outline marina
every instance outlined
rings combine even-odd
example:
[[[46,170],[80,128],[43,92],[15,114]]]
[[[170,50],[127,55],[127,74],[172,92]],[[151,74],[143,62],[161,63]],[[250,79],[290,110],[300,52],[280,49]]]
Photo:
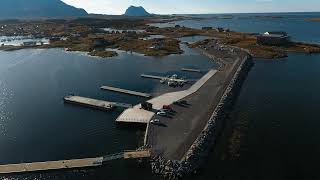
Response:
[[[214,102],[218,102],[224,83],[219,77],[229,78],[219,71],[195,93],[182,99],[188,103],[184,106],[176,103],[170,106],[174,111],[169,117],[154,115],[166,104],[185,95],[180,92],[171,92],[186,90],[193,84],[192,80],[199,80],[211,67],[207,58],[200,56],[198,50],[186,49],[181,46],[185,53],[157,58],[139,55],[117,51],[119,57],[103,58],[92,57],[76,52],[65,52],[60,48],[37,49],[16,47],[17,51],[1,51],[0,105],[1,133],[1,158],[2,179],[34,179],[45,180],[68,179],[72,180],[111,179],[163,179],[152,176],[147,167],[138,166],[135,161],[122,161],[133,156],[140,157],[140,153],[124,154],[123,149],[134,149],[141,145],[144,136],[146,144],[151,143],[159,146],[151,146],[162,156],[178,160],[202,129],[215,106]],[[206,163],[196,175],[191,175],[190,179],[253,179],[261,177],[267,179],[281,179],[298,177],[302,179],[317,179],[318,139],[318,116],[316,112],[318,99],[319,83],[313,78],[319,74],[319,54],[310,54],[288,53],[288,58],[273,61],[255,58],[255,64],[236,96],[231,113],[227,115],[226,128],[220,137],[216,138],[213,152],[193,158],[206,157]],[[242,42],[241,32],[259,33],[269,31],[286,31],[296,41],[319,43],[319,23],[303,21],[307,18],[319,17],[319,13],[282,13],[278,14],[234,14],[232,19],[215,18],[216,15],[200,15],[204,19],[209,16],[207,20],[187,20],[165,23],[174,26],[200,29],[212,26],[213,30],[218,27],[231,29],[229,34],[239,32],[238,40]],[[76,45],[86,43],[96,34],[101,37],[117,36],[114,48],[120,42],[127,45],[126,41],[130,40],[142,41],[150,32],[136,36],[130,33],[118,33],[104,35],[103,31],[84,33],[84,41],[74,41],[82,36],[77,27],[68,34]],[[81,106],[76,106],[64,104],[62,98],[71,92],[95,100],[109,103],[120,102],[137,105],[122,112],[123,108],[116,110],[98,107],[89,103],[69,102]],[[188,83],[184,89],[167,87],[168,75],[174,75],[188,78]],[[135,91],[152,94],[153,108],[150,112],[139,107],[147,100],[142,96],[130,94],[121,90]],[[20,46],[28,40],[16,38],[8,41],[4,40],[0,45]],[[44,28],[33,28],[26,23],[20,25],[29,34],[39,34]],[[103,85],[124,89],[107,93],[99,88]],[[132,123],[146,124],[148,131],[144,134],[144,129],[136,128]],[[49,34],[58,33],[60,26],[51,29],[51,22],[47,28]],[[27,173],[23,172],[41,171],[63,169],[58,171]],[[82,106],[103,110],[93,111],[80,107]],[[233,36],[226,36],[229,42],[235,42]],[[148,74],[144,77],[155,80],[141,79],[141,73]],[[156,31],[151,34],[162,34],[156,29],[149,29]],[[119,127],[117,122],[129,125]],[[162,123],[156,124],[149,121],[150,119]],[[135,44],[129,41],[128,49]],[[12,29],[19,32],[19,25]],[[158,167],[167,168],[165,163]],[[170,30],[162,33],[170,35]],[[224,48],[216,48],[224,53]],[[253,46],[260,51],[260,46]],[[155,41],[150,38],[150,44]],[[197,147],[200,151],[205,148]],[[218,132],[215,127],[213,133]]]
[[[213,69],[212,69],[193,85],[188,89],[186,90],[167,93],[164,94],[149,100],[147,102],[152,104],[154,110],[160,110],[162,109],[164,105],[170,105],[177,101],[181,100],[186,97],[194,93],[200,89],[209,79],[217,73],[217,70]],[[116,120],[116,122],[135,123],[145,123],[145,124],[149,123],[155,114],[154,112],[149,111],[142,109],[141,108],[141,104],[138,104],[132,108],[126,109]]]
[[[128,90],[114,87],[108,86],[102,86],[101,89],[104,90],[112,91],[126,94],[137,96],[148,98],[152,97],[152,95],[150,94],[140,92]]]

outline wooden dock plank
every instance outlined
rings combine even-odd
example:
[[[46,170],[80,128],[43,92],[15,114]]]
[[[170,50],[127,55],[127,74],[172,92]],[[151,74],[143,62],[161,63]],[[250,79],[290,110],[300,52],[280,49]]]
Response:
[[[144,93],[135,91],[128,90],[115,87],[107,86],[102,86],[101,89],[106,90],[117,92],[126,94],[130,94],[131,95],[144,97],[149,98],[151,97],[151,94]]]

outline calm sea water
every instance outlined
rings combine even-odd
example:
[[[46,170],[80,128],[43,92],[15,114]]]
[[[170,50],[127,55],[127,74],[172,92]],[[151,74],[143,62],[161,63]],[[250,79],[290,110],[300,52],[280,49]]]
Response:
[[[265,14],[228,14],[228,16],[234,17],[231,19],[215,18],[211,18],[204,20],[189,20],[179,21],[174,23],[156,24],[157,26],[162,27],[172,26],[179,25],[188,27],[197,28],[201,29],[203,27],[208,26],[228,28],[234,31],[242,32],[263,33],[267,31],[284,31],[289,33],[293,40],[320,43],[319,37],[320,37],[320,22],[309,22],[305,21],[306,18],[310,18],[319,17],[320,13],[267,13]],[[208,17],[222,17],[226,15],[195,15],[193,16]],[[279,17],[281,18],[269,18],[271,16]],[[269,17],[264,17],[262,16],[269,16]]]
[[[143,79],[139,75],[143,73],[161,75],[165,76],[175,74],[192,79],[199,79],[204,74],[183,72],[179,70],[184,67],[197,68],[206,71],[216,66],[210,59],[182,45],[185,51],[184,55],[174,55],[158,58],[132,54],[122,53],[117,57],[107,59],[91,57],[77,53],[68,53],[61,49],[32,49],[9,52],[0,52],[0,160],[0,164],[54,160],[87,157],[95,157],[125,150],[136,149],[141,143],[145,127],[122,127],[115,124],[116,117],[120,114],[121,110],[110,112],[102,112],[71,105],[64,104],[62,98],[71,93],[82,96],[119,102],[136,104],[147,99],[99,90],[101,85],[108,85],[130,89],[149,93],[158,92],[159,90],[172,91],[176,89],[161,85],[158,81]],[[44,173],[36,173],[31,175],[27,174],[22,177],[33,179],[40,176],[44,179],[62,179],[58,176]],[[115,169],[127,169],[127,163]],[[22,176],[2,176],[2,178],[13,177],[18,179]],[[78,179],[76,172],[74,177]],[[109,174],[116,170],[112,169]]]
[[[320,97],[319,93],[320,89],[320,55],[290,54],[288,58],[273,60],[256,59],[253,67],[246,80],[235,104],[234,110],[226,123],[226,127],[214,150],[208,158],[207,163],[197,176],[190,177],[190,179],[246,180],[258,180],[309,179],[320,179],[320,176],[317,171],[320,158],[320,145],[319,141],[320,133],[320,126],[318,110]],[[198,27],[202,25],[212,25],[230,28],[237,31],[258,32],[273,30],[287,31],[296,40],[320,43],[320,23],[303,21],[308,17],[320,17],[320,13],[297,14],[271,14],[285,17],[280,19],[270,19],[242,18],[252,16],[252,14],[241,15],[234,19],[202,21],[197,21],[189,26]],[[187,21],[180,24],[187,25]]]
[[[287,58],[274,61],[262,60],[256,60],[256,63],[243,86],[234,110],[226,126],[226,129],[214,152],[212,152],[205,167],[197,177],[199,179],[214,179],[237,180],[244,179],[248,180],[259,179],[271,179],[275,180],[292,179],[319,179],[320,177],[317,171],[320,158],[319,152],[320,148],[319,140],[320,134],[320,124],[318,111],[320,98],[319,94],[320,88],[320,55],[314,55],[292,54]]]
[[[0,52],[0,98],[1,125],[0,148],[1,163],[10,163],[26,161],[84,157],[105,154],[136,147],[143,130],[118,127],[114,124],[114,118],[121,112],[106,113],[63,104],[61,98],[71,92],[84,96],[133,103],[141,101],[142,99],[100,91],[99,86],[106,84],[150,92],[155,91],[158,87],[158,82],[139,79],[139,73],[149,73],[162,74],[179,73],[177,69],[187,66],[206,69],[212,66],[208,59],[197,55],[191,51],[183,56],[170,56],[166,58],[150,58],[134,55],[123,54],[116,58],[108,59],[93,58],[71,53],[65,53],[57,48],[49,50],[24,50],[13,52]],[[254,179],[320,179],[317,170],[317,163],[320,159],[319,150],[320,124],[317,112],[319,108],[320,74],[320,55],[291,54],[288,58],[273,61],[260,59],[255,61],[255,65],[249,74],[235,104],[234,110],[226,123],[226,127],[214,151],[212,151],[204,168],[196,175],[189,179],[207,179],[247,180]],[[307,17],[320,17],[320,13],[305,14],[283,14],[284,18],[278,19],[253,18],[256,14],[235,15],[234,19],[216,19],[201,21],[185,21],[177,23],[192,27],[219,26],[239,31],[260,32],[275,30],[287,31],[296,40],[312,42],[320,42],[320,23],[303,21]],[[101,168],[95,169],[70,170],[2,176],[2,179],[70,179],[74,180],[109,179],[159,179],[150,175],[150,168],[137,166],[134,161],[115,161]]]

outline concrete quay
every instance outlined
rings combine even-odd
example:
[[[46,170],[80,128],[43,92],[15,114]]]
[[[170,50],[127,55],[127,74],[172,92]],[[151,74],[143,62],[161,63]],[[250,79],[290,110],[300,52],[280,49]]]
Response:
[[[89,98],[77,96],[67,96],[63,98],[66,103],[74,104],[87,107],[105,111],[109,111],[116,107],[129,108],[130,108],[133,106],[129,104],[115,102],[111,102],[100,100]]]
[[[203,163],[210,150],[214,145],[215,140],[223,127],[223,123],[242,84],[253,63],[252,62],[251,56],[239,49],[234,49],[230,50],[227,46],[224,51],[218,50],[210,47],[216,45],[208,44],[209,45],[201,50],[205,54],[210,54],[210,57],[219,61],[220,67],[219,71],[211,78],[195,93],[183,99],[188,101],[189,105],[184,107],[176,106],[172,106],[177,113],[171,117],[159,117],[162,124],[162,126],[150,124],[148,130],[147,145],[151,147],[153,156],[151,165],[153,173],[157,174],[168,179],[177,179],[195,172]]]

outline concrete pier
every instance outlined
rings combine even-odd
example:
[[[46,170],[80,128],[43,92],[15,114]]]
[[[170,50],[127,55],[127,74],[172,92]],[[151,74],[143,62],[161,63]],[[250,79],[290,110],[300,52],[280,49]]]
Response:
[[[111,110],[116,107],[118,107],[129,108],[133,106],[129,104],[115,102],[111,102],[100,100],[83,97],[77,96],[68,96],[64,97],[64,102],[69,103],[79,105],[96,109],[107,111]]]
[[[197,69],[184,68],[180,69],[183,71],[192,72],[201,73],[201,70]]]
[[[114,87],[108,86],[102,86],[101,89],[104,90],[112,91],[121,93],[128,94],[132,95],[137,96],[148,98],[152,97],[152,95],[150,94],[140,92],[128,90]]]

